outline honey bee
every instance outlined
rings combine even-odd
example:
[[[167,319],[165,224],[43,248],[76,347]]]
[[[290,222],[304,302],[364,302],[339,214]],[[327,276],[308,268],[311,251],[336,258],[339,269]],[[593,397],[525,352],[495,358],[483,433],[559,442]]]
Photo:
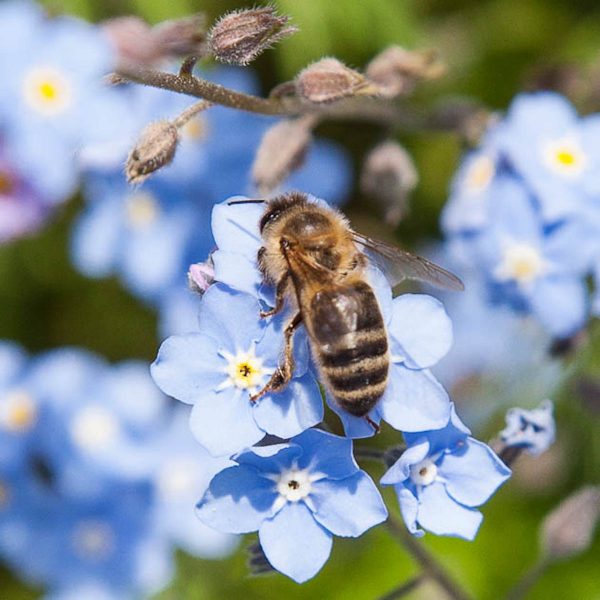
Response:
[[[324,385],[337,405],[352,415],[366,418],[374,428],[379,429],[368,415],[383,394],[387,384],[390,360],[388,334],[376,296],[366,280],[365,268],[371,260],[386,274],[392,286],[404,279],[417,279],[455,290],[463,289],[462,283],[457,277],[428,261],[380,241],[372,240],[353,231],[345,217],[337,210],[315,201],[303,193],[293,192],[267,200],[253,200],[241,202],[267,202],[259,226],[263,244],[258,253],[258,265],[265,282],[275,286],[275,304],[272,309],[261,313],[263,318],[279,313],[287,303],[294,313],[285,329],[283,358],[267,384],[250,399],[255,402],[266,393],[281,390],[290,380],[294,371],[293,342],[294,332],[302,323],[306,329],[312,353]]]

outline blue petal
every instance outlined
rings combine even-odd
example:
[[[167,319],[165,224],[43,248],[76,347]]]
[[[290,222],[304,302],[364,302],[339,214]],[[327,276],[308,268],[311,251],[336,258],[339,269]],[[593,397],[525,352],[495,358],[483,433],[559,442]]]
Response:
[[[447,481],[446,490],[451,497],[458,502],[468,507],[478,506],[486,502],[502,483],[510,477],[511,472],[489,447],[483,443],[471,438],[466,442],[466,451],[459,454],[445,454],[439,466],[439,473]]]
[[[314,519],[334,535],[345,537],[358,537],[368,529],[384,521],[387,517],[387,511],[380,494],[370,477],[361,470],[353,476],[337,481],[333,481],[329,479],[313,482],[310,497],[315,506]]]
[[[410,468],[424,460],[429,455],[430,445],[426,438],[423,437],[413,445],[409,446],[402,454],[398,460],[393,464],[383,476],[379,482],[383,485],[393,485],[401,483],[407,480],[410,476]]]
[[[329,406],[338,416],[342,422],[346,436],[354,439],[372,437],[375,433],[373,426],[367,421],[365,417],[358,417],[351,414],[336,404],[330,393],[326,393],[326,401]],[[379,424],[381,420],[380,407],[380,402],[368,413],[368,416],[374,423]]]
[[[1,340],[0,345],[0,388],[10,385],[12,381],[16,378],[26,364],[26,354],[18,345]]]
[[[282,392],[268,394],[260,399],[253,409],[254,418],[259,427],[267,433],[286,439],[292,437],[321,422],[323,418],[324,409],[320,390],[318,384],[310,373],[302,377],[291,381]]]
[[[290,469],[297,459],[302,453],[302,449],[298,446],[294,444],[272,444],[272,445],[252,447],[238,454],[234,457],[235,461],[243,465],[251,466],[261,472],[271,474],[279,474],[284,470]]]
[[[298,583],[303,583],[316,575],[328,559],[331,551],[332,543],[332,536],[315,521],[311,512],[302,502],[288,504],[272,518],[262,523],[259,530],[259,538],[261,546],[270,564],[277,570],[291,578]]]
[[[443,428],[448,423],[451,406],[447,392],[428,370],[413,370],[397,364],[392,364],[388,386],[379,404],[382,418],[396,429],[405,432],[418,432]]]
[[[419,502],[413,493],[407,488],[402,485],[399,485],[395,487],[402,516],[408,529],[411,534],[417,537],[421,537],[424,535],[424,531],[417,526],[417,522],[419,507]]]
[[[388,328],[390,334],[402,347],[405,352],[407,366],[414,368],[427,368],[437,363],[448,351],[452,343],[452,324],[441,302],[431,296],[416,294],[403,294],[395,299],[393,303],[393,316]]]
[[[256,266],[256,257],[249,259],[236,253],[221,250],[217,250],[211,255],[213,260],[216,280],[225,284],[232,288],[251,295],[258,297],[260,289],[262,285],[262,277]]]
[[[583,327],[587,318],[588,303],[586,286],[584,281],[570,277],[561,277],[557,276],[545,278],[537,282],[534,293],[530,299],[532,310],[536,316],[550,332],[559,337],[567,337],[573,334]]]
[[[193,434],[203,447],[213,456],[229,456],[260,441],[264,436],[264,432],[254,422],[252,406],[242,389],[234,391],[230,389],[217,394],[208,392],[194,405],[190,419],[190,426]]]
[[[469,540],[473,540],[478,530],[483,518],[482,514],[478,511],[461,505],[453,500],[447,493],[443,484],[435,482],[422,489],[419,499],[418,522],[423,528],[437,535],[447,535],[460,537]]]
[[[356,474],[359,468],[352,454],[352,440],[316,429],[309,429],[290,441],[303,449],[303,454],[298,460],[298,468],[310,468],[311,473],[322,473],[329,479],[337,480]]]
[[[217,354],[219,349],[214,339],[202,334],[193,333],[180,336],[173,336],[167,339],[161,346],[156,360],[151,366],[151,374],[157,385],[167,394],[188,404],[192,404],[210,390],[213,390],[226,379],[225,368],[227,361]]]
[[[197,515],[203,523],[219,531],[227,533],[246,533],[258,530],[264,520],[272,516],[274,512],[273,506],[278,494],[274,491],[274,483],[259,475],[254,468],[241,465],[224,469],[213,478],[207,491],[197,506]]]
[[[214,206],[212,216],[212,231],[218,248],[226,252],[234,253],[256,263],[257,253],[262,243],[258,225],[264,210],[264,204],[245,204],[229,205],[228,202],[238,200],[244,200],[244,197],[233,197],[220,204]]]

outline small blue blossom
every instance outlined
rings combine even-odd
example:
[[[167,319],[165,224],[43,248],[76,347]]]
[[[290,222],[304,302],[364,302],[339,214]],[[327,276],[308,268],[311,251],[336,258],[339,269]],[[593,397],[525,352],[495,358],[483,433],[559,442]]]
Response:
[[[96,27],[73,18],[63,17],[49,20],[39,7],[29,2],[3,2],[0,11],[0,70],[3,74],[0,84],[0,121],[8,150],[17,167],[27,180],[51,201],[61,202],[75,190],[79,168],[74,154],[87,143],[108,139],[118,131],[121,123],[127,121],[125,110],[118,93],[103,84],[102,78],[113,69],[113,51],[107,37]]]
[[[214,456],[230,455],[259,441],[268,433],[283,438],[289,438],[320,422],[323,415],[321,395],[317,383],[308,369],[308,356],[305,338],[296,335],[295,354],[296,367],[293,378],[283,390],[267,394],[254,403],[250,401],[250,395],[259,391],[267,382],[279,363],[285,320],[280,316],[267,322],[260,318],[260,305],[256,299],[246,294],[233,291],[220,284],[211,285],[202,300],[199,318],[199,332],[169,338],[162,345],[152,368],[153,379],[164,392],[186,403],[194,405],[191,417],[192,431],[200,443]]]
[[[392,292],[388,282],[378,269],[372,266],[368,269],[367,277],[380,304],[391,342],[391,361],[388,386],[382,398],[368,417],[378,424],[382,419],[401,431],[419,431],[445,427],[450,413],[450,404],[447,394],[429,370],[448,350],[452,342],[452,328],[451,323],[440,302],[429,296],[405,294],[392,300]],[[272,305],[273,289],[264,284],[257,266],[257,253],[262,244],[258,224],[264,208],[253,204],[227,205],[232,199],[214,207],[212,221],[213,231],[218,249],[212,255],[216,280],[236,289],[252,295]],[[342,419],[347,435],[354,437],[367,437],[374,434],[374,428],[363,418],[355,417],[337,407],[332,399],[328,398],[329,405]],[[314,202],[324,202],[314,197]]]
[[[506,415],[506,428],[500,432],[500,438],[506,447],[516,447],[523,448],[527,453],[536,456],[546,451],[555,442],[556,428],[553,413],[553,403],[549,400],[544,400],[537,408],[529,410],[518,408],[511,408]]]
[[[470,540],[474,539],[483,517],[476,508],[486,502],[496,490],[510,475],[510,471],[493,452],[489,447],[469,436],[470,432],[459,419],[453,409],[448,425],[442,430],[405,434],[407,449],[381,479],[382,485],[393,485],[397,494],[402,515],[410,532],[416,535],[423,535],[422,528],[438,535],[451,535]]]
[[[197,514],[204,523],[220,531],[239,533],[258,531],[259,541],[267,559],[274,568],[299,583],[314,577],[328,559],[331,549],[333,536],[356,537],[387,518],[387,512],[377,488],[367,474],[360,470],[352,456],[352,444],[350,440],[312,429],[292,439],[288,443],[250,449],[233,457],[237,465],[224,470],[214,477],[207,492],[198,505]]]

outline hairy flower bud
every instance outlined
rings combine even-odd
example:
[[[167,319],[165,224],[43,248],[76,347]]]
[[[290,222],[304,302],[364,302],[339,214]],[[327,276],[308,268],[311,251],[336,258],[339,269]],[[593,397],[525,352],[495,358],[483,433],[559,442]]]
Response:
[[[409,195],[418,183],[418,174],[412,159],[406,150],[396,142],[388,141],[379,145],[370,152],[364,163],[360,182],[361,188],[364,193],[372,196],[380,203],[386,222],[395,227],[408,211],[408,199]]]
[[[201,13],[185,18],[167,21],[151,27],[139,17],[131,16],[120,17],[108,20],[103,24],[103,28],[115,47],[120,61],[151,65],[166,59],[203,53],[205,37],[205,18]]]
[[[129,183],[137,184],[142,182],[152,173],[170,163],[174,158],[179,138],[177,127],[169,121],[163,120],[151,123],[145,127],[133,149],[129,154],[126,164],[126,176]]]
[[[383,51],[372,60],[367,67],[366,72],[367,76],[379,86],[381,95],[388,97],[394,97],[405,94],[410,93],[418,80],[437,78],[445,72],[444,66],[438,61],[436,53],[430,50],[422,51],[409,51],[398,46],[392,46]]]
[[[595,528],[600,516],[600,486],[586,486],[570,496],[556,507],[545,519],[542,525],[541,532],[542,548],[547,558],[554,560],[568,558],[585,551],[591,544]]]
[[[306,116],[297,119],[280,121],[266,131],[258,148],[252,169],[253,180],[260,194],[268,194],[278,187],[289,175],[293,171],[303,164],[308,148],[312,140],[312,128],[314,124],[314,117]]]
[[[336,101],[346,97],[362,95],[373,96],[378,94],[378,87],[358,72],[346,66],[335,58],[324,58],[310,65],[300,72],[296,79],[296,91],[299,96],[313,103],[327,103]]]
[[[208,45],[211,52],[218,61],[231,64],[247,65],[265,50],[282,39],[291,35],[296,32],[297,28],[289,24],[289,17],[277,15],[273,6],[236,11],[227,14],[218,20],[208,33]]]

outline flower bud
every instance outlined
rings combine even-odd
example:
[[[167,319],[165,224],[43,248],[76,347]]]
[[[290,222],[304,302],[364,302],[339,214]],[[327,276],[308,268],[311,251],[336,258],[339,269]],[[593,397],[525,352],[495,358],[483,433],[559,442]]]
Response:
[[[185,18],[166,21],[158,24],[152,29],[152,36],[156,45],[161,49],[163,56],[172,57],[184,57],[192,55],[199,55],[204,54],[206,31],[206,19],[202,12]]]
[[[312,127],[315,120],[311,117],[302,117],[297,119],[280,121],[266,131],[258,148],[252,169],[252,178],[260,194],[268,194],[277,188],[289,175],[293,171],[303,164],[308,148],[312,140]]]
[[[445,72],[445,67],[438,61],[435,51],[409,51],[397,46],[392,46],[377,55],[367,66],[366,75],[379,86],[381,95],[389,98],[410,93],[418,80],[437,78]]]
[[[568,558],[585,551],[591,544],[595,528],[600,516],[600,486],[586,486],[573,494],[561,503],[545,518],[541,528],[541,536],[543,552],[548,559],[554,560]]]
[[[166,165],[170,164],[175,155],[179,137],[177,128],[174,124],[165,120],[151,123],[145,127],[133,149],[130,153],[126,163],[126,176],[129,183],[137,184],[142,182],[152,173]]]
[[[336,58],[325,58],[310,65],[300,72],[296,79],[296,91],[298,95],[312,103],[327,103],[336,101],[346,97],[362,95],[373,96],[378,94],[378,87],[360,73],[347,67]]]
[[[226,14],[218,20],[208,33],[208,45],[211,52],[218,61],[231,64],[246,65],[251,62],[266,49],[282,39],[296,32],[297,28],[288,24],[289,17],[277,15],[273,6],[237,11]]]
[[[257,542],[250,545],[247,549],[248,556],[247,565],[251,575],[262,575],[274,572],[274,569],[268,561],[260,543]]]
[[[214,281],[214,267],[211,259],[210,259],[203,263],[197,263],[190,265],[188,272],[188,285],[191,290],[199,295],[203,295]]]
[[[360,183],[363,192],[374,197],[380,203],[386,222],[395,227],[407,213],[409,195],[418,183],[418,174],[411,157],[403,147],[392,141],[388,141],[381,144],[371,151],[367,157],[363,166]]]

